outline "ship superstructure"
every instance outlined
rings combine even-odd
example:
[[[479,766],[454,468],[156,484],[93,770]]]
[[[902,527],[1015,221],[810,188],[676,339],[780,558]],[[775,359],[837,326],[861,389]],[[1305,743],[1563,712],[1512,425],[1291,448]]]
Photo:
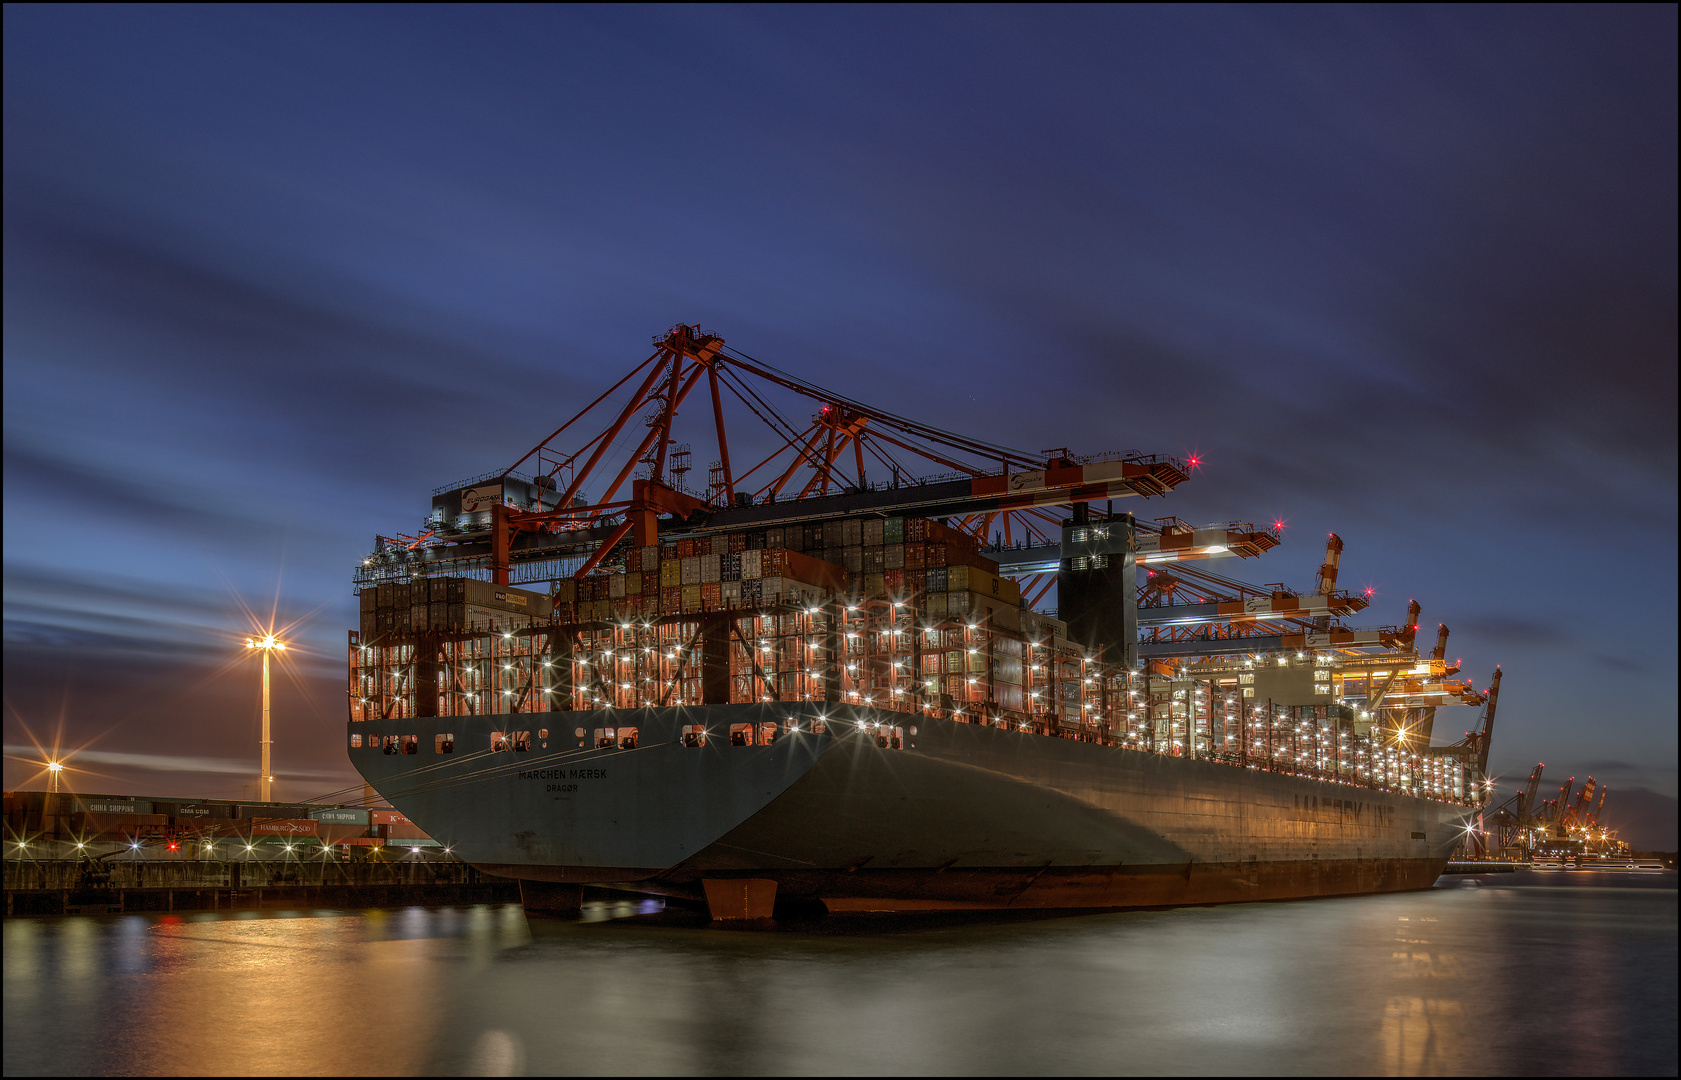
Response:
[[[1499,677],[1486,693],[1454,679],[1443,627],[1433,654],[1416,654],[1417,604],[1403,625],[1363,631],[1342,624],[1370,601],[1335,588],[1341,540],[1333,537],[1315,590],[1257,589],[1205,569],[1209,559],[1257,557],[1279,542],[1280,527],[1136,520],[1114,501],[1164,495],[1189,478],[1197,462],[1143,454],[1029,454],[933,428],[834,394],[726,348],[719,338],[682,325],[656,341],[656,353],[509,470],[438,490],[421,533],[382,539],[357,572],[362,623],[350,638],[350,756],[370,782],[416,822],[479,866],[548,887],[548,902],[584,882],[706,897],[717,914],[768,914],[772,897],[820,899],[832,909],[949,906],[1100,907],[1367,891],[1427,885],[1475,826]],[[677,442],[680,406],[704,384],[701,428],[716,440],[705,489],[690,487],[691,443]],[[1455,746],[1430,746],[1434,708],[1452,702],[1483,707],[1480,727]],[[752,467],[732,470],[726,400],[764,422]],[[776,394],[810,403],[810,421],[789,421]],[[1058,614],[1040,610],[1054,587]]]

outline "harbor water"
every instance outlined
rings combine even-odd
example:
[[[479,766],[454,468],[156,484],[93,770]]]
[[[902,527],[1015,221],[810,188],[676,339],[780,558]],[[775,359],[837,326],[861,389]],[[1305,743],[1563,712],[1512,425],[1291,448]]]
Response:
[[[1432,890],[1382,896],[1039,918],[837,918],[748,930],[710,927],[701,916],[644,902],[593,901],[580,921],[528,921],[518,906],[362,911],[235,912],[7,920],[4,930],[4,1068],[6,1075],[863,1074],[1672,1074],[1677,1070],[1677,898],[1675,874],[1523,873],[1445,878]]]

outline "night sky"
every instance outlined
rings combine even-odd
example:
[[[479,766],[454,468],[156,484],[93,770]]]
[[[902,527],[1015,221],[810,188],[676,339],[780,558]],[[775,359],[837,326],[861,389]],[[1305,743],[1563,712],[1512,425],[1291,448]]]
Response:
[[[274,610],[296,644],[276,693],[276,797],[313,797],[357,782],[342,750],[344,635],[355,619],[350,573],[377,533],[416,532],[435,486],[505,466],[648,353],[651,335],[695,322],[747,353],[868,402],[1017,447],[1198,453],[1205,466],[1169,499],[1128,506],[1143,517],[1287,522],[1286,544],[1256,561],[1211,569],[1310,589],[1328,530],[1345,538],[1343,584],[1377,589],[1366,625],[1398,623],[1413,596],[1480,686],[1498,662],[1506,671],[1492,764],[1507,790],[1543,759],[1551,784],[1592,774],[1612,786],[1608,815],[1636,845],[1676,848],[1677,8],[1321,8],[90,8],[5,7],[5,785],[42,786],[37,746],[79,747],[71,782],[80,790],[248,798],[256,770],[257,672],[239,642]],[[1460,708],[1437,716],[1450,741],[1475,720]]]

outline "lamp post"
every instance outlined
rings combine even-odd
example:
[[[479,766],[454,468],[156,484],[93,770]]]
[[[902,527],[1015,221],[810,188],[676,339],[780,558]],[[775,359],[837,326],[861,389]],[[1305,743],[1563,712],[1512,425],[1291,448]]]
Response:
[[[260,800],[265,803],[271,801],[271,773],[270,684],[270,656],[273,651],[285,651],[286,645],[269,634],[261,639],[247,639],[246,644],[247,649],[261,650],[263,663]]]
[[[50,775],[51,787],[51,792],[56,794],[59,790],[59,780],[64,767],[62,763],[57,761],[50,761],[47,766]]]

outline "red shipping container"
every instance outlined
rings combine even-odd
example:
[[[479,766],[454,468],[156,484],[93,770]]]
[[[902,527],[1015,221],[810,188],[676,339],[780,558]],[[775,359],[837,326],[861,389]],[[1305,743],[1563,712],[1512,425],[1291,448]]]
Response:
[[[748,534],[744,533],[733,533],[729,535],[729,552],[736,553],[746,550],[748,545]]]
[[[703,610],[716,610],[722,607],[722,583],[703,583],[701,587],[701,603]]]
[[[894,599],[903,599],[905,591],[905,571],[901,569],[884,570],[884,582],[889,596]]]
[[[568,624],[574,622],[576,618],[575,611],[575,605],[571,603],[555,603],[553,610],[553,616],[555,623]]]
[[[631,548],[626,557],[625,569],[627,573],[639,573],[642,571],[641,560],[641,548]]]
[[[665,588],[660,591],[662,614],[676,614],[681,612],[682,606],[682,586],[674,586]]]
[[[922,543],[915,543],[907,542],[904,546],[904,570],[922,570],[926,565],[926,545]]]
[[[400,812],[387,809],[372,809],[370,813],[370,823],[374,825],[412,824],[408,818]]]
[[[686,539],[678,540],[676,547],[676,556],[680,559],[694,556],[695,552],[693,539]]]
[[[642,585],[641,594],[656,601],[660,592],[660,575],[658,569],[646,569],[642,573]]]
[[[768,549],[761,558],[761,578],[782,576],[793,578],[798,581],[837,591],[846,588],[847,572],[843,567],[813,557],[805,553],[784,549]]]
[[[923,544],[925,568],[941,568],[947,566],[948,550],[946,545],[938,543]]]

